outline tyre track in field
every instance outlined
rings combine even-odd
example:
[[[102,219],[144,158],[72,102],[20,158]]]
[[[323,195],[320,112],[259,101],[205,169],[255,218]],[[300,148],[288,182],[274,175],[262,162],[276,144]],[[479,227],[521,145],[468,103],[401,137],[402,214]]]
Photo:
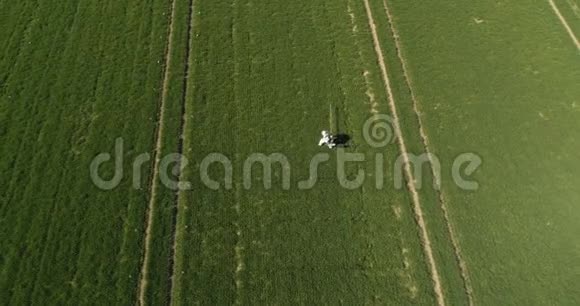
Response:
[[[388,7],[387,0],[383,0],[383,5],[388,21],[391,33],[395,44],[397,56],[402,68],[404,78],[413,103],[413,109],[419,124],[419,131],[422,142],[428,156],[430,164],[434,164],[430,150],[430,142],[426,132],[424,126],[420,113],[418,100],[413,89],[411,79],[408,72],[406,60],[404,59],[401,46],[400,37],[396,28],[393,17]],[[454,249],[454,254],[458,264],[464,285],[464,289],[467,296],[469,305],[474,305],[473,288],[466,264],[463,258],[459,242],[455,231],[450,219],[446,199],[440,185],[442,183],[437,180],[439,202],[444,218],[448,233]],[[438,176],[433,167],[431,167],[433,177],[435,180]]]
[[[570,37],[575,44],[577,50],[580,50],[580,43],[578,39],[572,29],[569,25],[564,17],[556,5],[553,0],[548,0],[548,1],[554,12],[567,32]]]
[[[179,136],[178,145],[178,156],[179,156],[177,177],[179,178],[179,189],[176,193],[175,198],[175,205],[171,225],[171,248],[169,256],[169,274],[170,280],[167,295],[168,305],[173,305],[174,298],[173,291],[176,286],[175,273],[176,251],[179,241],[178,237],[182,235],[178,228],[179,203],[181,198],[181,183],[186,181],[182,170],[185,165],[182,158],[185,138],[185,132],[188,126],[187,113],[187,106],[186,104],[190,91],[188,84],[192,59],[192,54],[191,49],[194,37],[192,33],[193,29],[195,0],[189,0],[187,19],[187,30],[185,60],[183,64],[183,79],[182,83],[181,110],[180,126],[178,136]]]
[[[401,247],[401,251],[403,258],[403,265],[404,269],[401,270],[400,276],[404,286],[409,292],[411,299],[416,299],[418,290],[416,283],[411,271],[408,256],[408,250],[407,245],[401,231],[399,232],[399,236]],[[355,37],[355,43],[357,45],[359,64],[364,68],[363,77],[366,89],[365,95],[366,94],[371,107],[370,111],[372,115],[379,114],[378,107],[378,103],[374,94],[370,79],[370,73],[367,69],[367,64],[363,58],[360,46],[360,40]],[[358,32],[355,19],[356,18],[352,9],[351,0],[347,0],[347,12],[350,17],[353,35],[356,36]],[[391,207],[398,221],[400,221],[402,212],[399,204],[397,204]],[[377,165],[377,169],[381,169],[385,167]]]
[[[144,250],[140,275],[137,305],[145,305],[146,299],[145,297],[148,284],[150,252],[152,236],[152,226],[156,204],[157,190],[159,186],[159,178],[160,154],[162,147],[165,118],[165,110],[169,87],[169,77],[172,60],[172,55],[174,44],[174,30],[173,30],[176,12],[176,6],[177,0],[171,0],[168,29],[168,36],[165,52],[165,62],[162,69],[163,70],[162,91],[160,98],[157,119],[158,117],[155,135],[155,147],[153,153],[153,166],[151,175],[149,179],[149,191],[150,189],[149,201],[146,212],[147,218],[145,222],[145,237]]]
[[[411,194],[413,204],[413,208],[416,220],[420,230],[423,249],[428,262],[433,285],[434,292],[439,306],[445,305],[444,295],[441,284],[440,277],[434,257],[431,242],[423,215],[423,211],[421,205],[418,193],[414,185],[414,178],[411,171],[409,157],[405,142],[402,136],[402,132],[399,121],[396,104],[394,98],[382,49],[379,40],[375,23],[370,6],[369,0],[363,0],[370,30],[372,35],[374,48],[380,68],[385,88],[389,101],[389,106],[393,120],[393,126],[399,149],[404,161],[404,170],[408,189]]]
[[[235,267],[233,280],[234,280],[236,291],[235,299],[233,305],[242,305],[242,295],[243,285],[242,274],[245,268],[244,257],[244,249],[242,226],[242,209],[240,201],[242,188],[241,183],[236,182],[235,187],[235,202],[234,209],[237,220],[233,222],[235,227],[236,241],[234,248]],[[241,96],[240,91],[239,77],[240,73],[240,66],[239,53],[237,41],[238,34],[239,12],[239,0],[233,0],[232,5],[233,14],[232,27],[232,45],[234,56],[234,77],[233,81],[234,87],[234,99],[237,115],[235,122],[237,133],[240,134],[240,115],[242,112],[239,97]],[[238,141],[235,142],[236,150],[235,164],[239,164],[239,155],[240,151]]]

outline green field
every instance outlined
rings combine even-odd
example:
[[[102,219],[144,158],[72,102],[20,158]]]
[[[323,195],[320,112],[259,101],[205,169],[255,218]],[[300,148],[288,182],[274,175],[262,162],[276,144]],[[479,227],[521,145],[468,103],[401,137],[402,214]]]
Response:
[[[0,0],[0,305],[102,305],[246,305],[365,304],[388,305],[580,305],[580,162],[580,47],[580,8],[576,0],[451,2],[382,0],[304,1],[206,0],[90,1]],[[381,115],[389,115],[390,143],[377,147],[367,138],[365,124]],[[481,159],[481,165],[471,174],[465,164],[456,170],[479,186],[467,191],[453,173],[458,156],[466,152]],[[350,136],[349,147],[332,150],[316,145],[322,129]],[[99,176],[109,181],[122,169],[119,183],[104,189],[91,178],[91,165],[102,152],[112,155],[99,169]],[[346,163],[344,179],[352,181],[361,176],[364,182],[349,189],[337,175],[344,154],[365,160]],[[227,158],[232,168],[213,162],[207,172],[220,188],[212,188],[202,174],[207,156]],[[272,164],[271,174],[250,160],[259,154],[283,157]],[[329,158],[318,166],[316,185],[300,188],[312,176],[311,161],[319,153]],[[414,158],[424,153],[433,154],[421,168]],[[435,178],[437,160],[441,166],[440,189]],[[115,153],[117,139],[122,139],[123,153]],[[180,189],[165,182],[181,180]]]

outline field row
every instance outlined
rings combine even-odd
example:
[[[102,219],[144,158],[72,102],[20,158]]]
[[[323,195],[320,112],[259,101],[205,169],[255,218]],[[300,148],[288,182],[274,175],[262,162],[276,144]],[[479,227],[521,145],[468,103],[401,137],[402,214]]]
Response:
[[[389,190],[376,190],[371,179],[360,189],[350,191],[341,188],[334,178],[336,156],[319,170],[319,176],[326,178],[311,190],[283,190],[275,178],[274,190],[263,190],[260,186],[261,171],[254,172],[254,187],[248,191],[242,187],[242,177],[234,177],[234,189],[227,191],[208,190],[198,176],[197,166],[208,153],[219,152],[234,159],[234,172],[241,173],[244,157],[254,153],[284,153],[292,166],[292,179],[296,180],[308,177],[308,164],[312,156],[324,151],[315,146],[320,130],[329,128],[329,108],[336,107],[338,131],[351,135],[355,144],[347,151],[365,154],[367,162],[348,167],[349,177],[360,171],[373,175],[375,154],[384,154],[383,164],[390,166],[400,153],[396,146],[374,149],[366,143],[361,132],[363,124],[374,112],[389,113],[388,100],[383,85],[363,2],[356,1],[334,4],[323,4],[276,1],[268,4],[237,0],[229,3],[198,2],[196,6],[190,86],[185,147],[186,156],[192,163],[183,177],[194,184],[193,191],[184,191],[180,195],[174,297],[175,303],[304,303],[308,302],[351,303],[435,303],[436,297],[409,196],[404,190],[394,190],[393,177],[387,177]],[[455,286],[445,283],[447,291],[457,287],[456,301],[467,300],[461,295],[462,285]],[[216,166],[209,171],[215,177],[223,176],[223,170]],[[274,166],[273,177],[281,177],[282,169]]]
[[[103,304],[132,304],[136,297],[141,257],[147,194],[144,190],[133,190],[130,178],[125,178],[114,191],[102,191],[94,185],[89,175],[89,166],[94,157],[101,153],[114,153],[115,139],[121,137],[124,141],[124,173],[131,173],[131,160],[140,153],[152,151],[158,101],[161,85],[161,65],[166,37],[168,7],[165,1],[107,1],[98,3],[84,0],[52,1],[36,1],[2,2],[1,34],[3,43],[0,58],[0,155],[0,238],[0,299],[5,304],[88,304],[97,301]],[[101,166],[100,175],[107,179],[113,176],[114,165],[112,161]],[[150,166],[145,165],[142,185],[146,186]]]

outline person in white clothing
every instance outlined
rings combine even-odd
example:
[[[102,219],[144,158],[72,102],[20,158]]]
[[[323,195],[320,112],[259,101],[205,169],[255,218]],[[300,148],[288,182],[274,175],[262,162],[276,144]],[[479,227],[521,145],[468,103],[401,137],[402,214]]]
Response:
[[[319,146],[321,146],[325,145],[332,149],[333,148],[337,145],[336,144],[334,140],[334,136],[327,131],[321,131],[322,137],[319,142]]]

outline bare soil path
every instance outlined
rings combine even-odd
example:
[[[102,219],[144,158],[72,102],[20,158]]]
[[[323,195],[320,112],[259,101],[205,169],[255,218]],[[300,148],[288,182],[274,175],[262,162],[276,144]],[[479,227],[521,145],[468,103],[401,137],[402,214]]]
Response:
[[[151,232],[155,209],[156,204],[157,190],[159,186],[159,170],[161,157],[160,154],[162,146],[165,120],[165,114],[166,102],[168,97],[170,74],[170,69],[172,61],[172,56],[174,45],[174,24],[176,12],[176,0],[172,0],[170,11],[170,16],[168,28],[168,38],[165,53],[165,62],[163,66],[163,79],[162,92],[160,98],[158,114],[158,119],[155,136],[155,147],[153,153],[154,162],[150,179],[149,190],[150,192],[147,210],[147,219],[145,227],[144,250],[141,269],[138,293],[138,305],[146,305],[146,290],[148,285],[150,252],[152,236]]]
[[[566,20],[556,5],[553,0],[548,0],[548,1],[554,12],[559,19],[562,24],[572,40],[574,42],[577,49],[580,50],[580,43],[578,39]]]

